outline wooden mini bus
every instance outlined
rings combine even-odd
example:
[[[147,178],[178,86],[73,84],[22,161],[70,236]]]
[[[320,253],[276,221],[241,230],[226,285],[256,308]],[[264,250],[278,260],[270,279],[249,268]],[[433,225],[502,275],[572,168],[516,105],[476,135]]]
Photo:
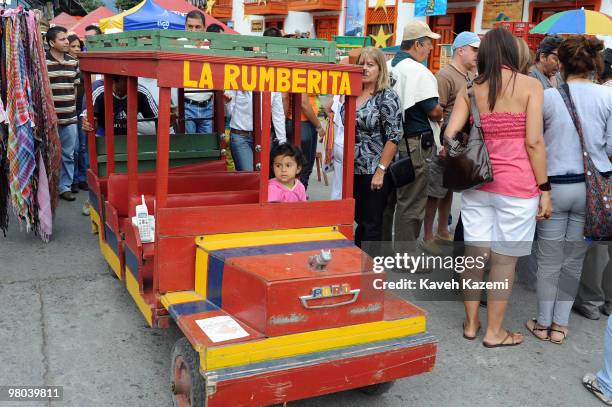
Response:
[[[372,272],[371,259],[353,244],[353,165],[344,165],[342,200],[271,203],[267,201],[271,119],[271,91],[286,92],[293,98],[293,118],[300,115],[300,99],[304,93],[345,95],[345,121],[344,162],[353,163],[356,99],[361,91],[362,70],[358,66],[336,64],[334,42],[153,30],[88,37],[88,50],[79,57],[84,78],[88,120],[93,123],[92,74],[104,75],[105,137],[88,134],[91,168],[88,172],[92,228],[98,233],[100,249],[113,272],[123,283],[150,327],[168,328],[172,320],[185,336],[175,344],[171,364],[171,387],[175,406],[265,406],[356,388],[372,393],[383,392],[396,379],[433,370],[437,346],[435,338],[427,332],[425,312],[391,293],[374,289],[372,280],[386,276]],[[228,171],[225,156],[224,90],[253,91],[255,172]],[[214,134],[184,134],[184,88],[199,88],[214,91]],[[159,111],[156,136],[137,135],[137,78],[156,78],[159,88]],[[112,75],[127,76],[127,135],[113,135]],[[132,219],[143,194],[155,223],[155,242],[143,243]],[[178,88],[178,134],[171,134],[171,88]],[[299,122],[295,121],[292,142],[300,144]],[[321,250],[331,252],[331,262],[321,261]],[[318,55],[304,54],[304,48],[318,49]]]

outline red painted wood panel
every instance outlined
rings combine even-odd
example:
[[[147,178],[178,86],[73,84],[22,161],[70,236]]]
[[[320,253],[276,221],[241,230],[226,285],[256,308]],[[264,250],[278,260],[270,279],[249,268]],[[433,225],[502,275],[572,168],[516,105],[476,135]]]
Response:
[[[349,78],[351,95],[357,95],[361,93],[362,70],[358,67],[343,65],[319,63],[311,63],[275,60],[187,54],[172,52],[150,52],[141,51],[120,53],[106,52],[91,52],[82,54],[80,61],[81,68],[84,72],[99,73],[107,73],[145,77],[158,78],[159,87],[170,87],[175,88],[184,87],[184,61],[190,61],[190,77],[199,80],[203,63],[209,63],[211,70],[214,85],[213,89],[224,90],[224,83],[223,78],[224,66],[229,64],[260,67],[295,68],[335,72],[348,72]],[[328,89],[332,88],[334,80],[330,75],[327,82]]]
[[[157,234],[162,237],[167,236],[194,236],[209,234],[285,229],[338,225],[352,225],[354,218],[354,203],[353,199],[330,201],[310,201],[294,203],[272,203],[219,206],[182,208],[173,208],[157,209]]]
[[[318,250],[270,255],[250,256],[226,259],[223,277],[222,302],[224,310],[250,325],[267,336],[276,336],[378,321],[383,319],[384,301],[384,290],[374,290],[372,281],[376,278],[384,278],[384,274],[377,274],[368,269],[363,269],[365,253],[355,247],[331,249],[333,258],[324,272],[310,271],[308,264],[309,257],[318,253]],[[349,301],[354,297],[350,294],[316,299],[307,301],[307,306],[325,306],[325,308],[315,309],[306,308],[300,300],[300,296],[309,296],[315,288],[341,286],[347,283],[350,290],[360,290],[354,303],[332,307],[333,305]]]
[[[217,383],[215,394],[208,396],[208,407],[239,407],[268,405],[313,397],[398,379],[430,371],[434,368],[437,346],[434,342],[410,348],[403,348],[393,351],[341,360],[323,362],[316,365],[284,370],[271,373],[225,381]]]

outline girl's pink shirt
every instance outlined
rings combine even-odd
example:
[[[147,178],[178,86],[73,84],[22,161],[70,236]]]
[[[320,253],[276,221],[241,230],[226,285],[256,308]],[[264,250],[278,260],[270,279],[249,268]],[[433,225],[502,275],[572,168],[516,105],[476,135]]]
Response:
[[[289,189],[281,183],[275,178],[269,179],[268,188],[268,202],[298,202],[306,200],[306,193],[304,185],[296,178],[295,183],[293,189]]]

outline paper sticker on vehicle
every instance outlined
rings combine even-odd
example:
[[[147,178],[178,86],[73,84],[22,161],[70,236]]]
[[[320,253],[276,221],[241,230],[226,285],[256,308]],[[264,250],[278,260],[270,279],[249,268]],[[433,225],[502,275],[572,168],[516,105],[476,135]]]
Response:
[[[249,335],[234,319],[229,316],[218,316],[204,319],[196,320],[197,324],[200,328],[209,338],[212,342],[221,342],[244,337],[249,336]]]

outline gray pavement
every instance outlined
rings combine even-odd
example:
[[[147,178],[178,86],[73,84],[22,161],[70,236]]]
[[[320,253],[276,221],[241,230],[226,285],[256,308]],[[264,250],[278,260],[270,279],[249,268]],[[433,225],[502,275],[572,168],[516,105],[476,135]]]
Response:
[[[31,234],[21,233],[14,217],[6,239],[0,236],[0,373],[0,385],[64,385],[64,401],[51,403],[0,403],[0,406],[171,406],[169,370],[172,345],[181,335],[175,325],[165,331],[149,329],[121,282],[113,278],[99,252],[96,235],[90,234],[88,218],[79,214],[85,195],[82,191],[74,203],[61,203],[55,219],[53,239],[47,245]],[[428,328],[440,341],[434,372],[401,380],[384,396],[372,397],[351,391],[290,403],[299,407],[331,406],[346,407],[417,406],[595,406],[602,405],[581,386],[580,379],[585,372],[595,372],[602,364],[604,320],[590,321],[573,314],[570,323],[570,334],[566,344],[560,346],[538,341],[527,333],[525,343],[519,347],[489,350],[481,346],[481,340],[467,341],[461,337],[462,305],[456,302],[419,302],[429,313]],[[517,285],[505,320],[509,329],[525,331],[522,323],[536,314],[535,294]],[[326,197],[327,189],[317,182],[315,170],[312,181],[311,198]]]

